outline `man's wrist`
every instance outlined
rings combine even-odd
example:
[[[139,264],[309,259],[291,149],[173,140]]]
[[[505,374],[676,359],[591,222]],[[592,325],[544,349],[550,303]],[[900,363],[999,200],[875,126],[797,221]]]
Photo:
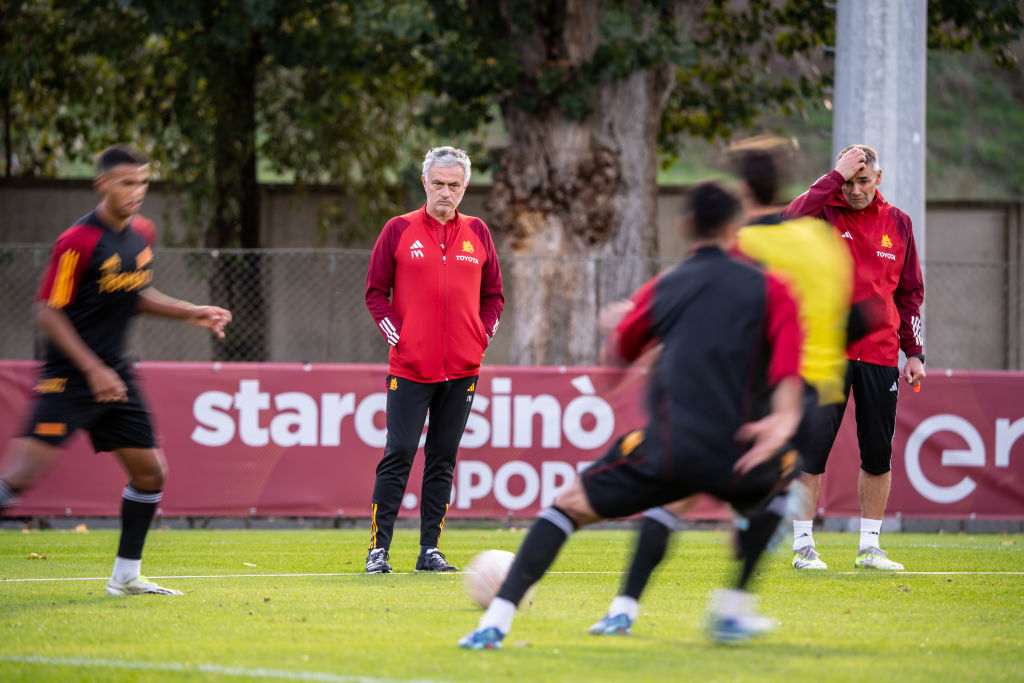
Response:
[[[913,353],[915,354],[910,354],[909,353],[908,358],[916,358],[920,360],[923,365],[925,362],[925,355],[922,353]]]

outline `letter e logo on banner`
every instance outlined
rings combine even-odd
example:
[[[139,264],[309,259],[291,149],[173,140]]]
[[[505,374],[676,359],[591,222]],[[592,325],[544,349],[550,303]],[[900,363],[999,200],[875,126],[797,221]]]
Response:
[[[920,461],[920,450],[925,441],[938,432],[947,431],[954,432],[966,441],[968,446],[968,450],[943,450],[941,458],[942,466],[956,466],[985,467],[985,449],[981,436],[971,423],[959,416],[948,414],[940,414],[928,418],[921,422],[908,439],[905,452],[906,470],[911,483],[920,494],[932,502],[949,504],[962,500],[974,491],[976,484],[974,480],[966,476],[953,486],[940,486],[930,481],[923,472]]]

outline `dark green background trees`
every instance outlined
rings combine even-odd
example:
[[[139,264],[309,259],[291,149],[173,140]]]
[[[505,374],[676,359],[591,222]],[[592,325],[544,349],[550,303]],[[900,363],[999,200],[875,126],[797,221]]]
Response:
[[[399,186],[418,187],[417,160],[429,144],[452,143],[469,147],[478,168],[494,173],[487,218],[502,251],[529,257],[506,274],[511,286],[532,294],[516,312],[514,356],[524,362],[567,363],[593,356],[594,334],[578,327],[601,301],[627,293],[649,274],[635,269],[576,275],[559,266],[556,259],[652,255],[657,169],[687,151],[693,140],[717,140],[765,128],[769,116],[819,111],[830,87],[834,13],[819,0],[686,2],[679,0],[367,0],[315,3],[297,0],[0,0],[0,105],[3,109],[4,174],[48,176],[69,161],[88,161],[97,150],[115,141],[132,140],[152,155],[158,175],[184,191],[195,228],[189,243],[215,247],[260,247],[258,173],[261,168],[301,183],[334,183],[359,200],[359,210],[324,217],[345,223],[353,233],[371,234],[397,209]],[[982,48],[1000,66],[1013,67],[1024,14],[1020,1],[1008,0],[929,2],[930,46],[943,49]],[[214,295],[228,306],[239,276],[258,265],[241,263],[211,277]],[[227,356],[260,358],[260,315],[255,315],[248,349]],[[482,133],[500,129],[500,143]]]

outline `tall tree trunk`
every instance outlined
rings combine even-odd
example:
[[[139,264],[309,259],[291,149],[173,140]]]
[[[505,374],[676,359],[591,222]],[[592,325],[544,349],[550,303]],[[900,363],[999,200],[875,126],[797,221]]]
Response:
[[[260,52],[254,44],[250,49],[231,54],[219,55],[211,63],[211,85],[216,113],[214,140],[214,187],[212,223],[206,237],[206,246],[213,248],[239,247],[253,250],[260,246],[260,201],[257,177],[256,141],[256,89]],[[258,254],[228,254],[217,258],[210,282],[211,301],[232,310],[234,318],[225,341],[215,344],[215,354],[220,360],[262,361],[267,359],[267,341],[266,308],[263,293],[264,264]]]
[[[664,67],[638,72],[616,81],[597,84],[591,103],[591,114],[581,122],[569,121],[559,110],[532,114],[522,111],[511,98],[502,107],[509,140],[486,205],[501,253],[517,256],[513,264],[503,264],[503,275],[511,294],[512,335],[512,362],[528,364],[591,364],[597,359],[599,338],[595,325],[597,310],[605,303],[625,297],[655,272],[641,260],[656,254],[657,138],[660,116],[672,84],[673,68]],[[599,43],[598,18],[602,9],[595,3],[571,0],[565,4],[561,31],[552,25],[528,35],[512,35],[512,42],[528,69],[559,59],[573,68],[590,58]]]

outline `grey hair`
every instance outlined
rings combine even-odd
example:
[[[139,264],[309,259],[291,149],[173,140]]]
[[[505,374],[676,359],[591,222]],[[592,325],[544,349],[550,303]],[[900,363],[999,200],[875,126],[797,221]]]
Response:
[[[431,148],[425,155],[422,167],[422,174],[424,178],[428,178],[430,168],[436,164],[440,167],[462,166],[464,170],[464,184],[468,185],[471,174],[471,162],[467,153],[463,150],[449,146]]]
[[[877,152],[872,148],[863,144],[856,144],[848,146],[838,153],[836,159],[837,161],[848,151],[855,148],[860,150],[864,153],[866,165],[872,169],[876,174],[880,170],[880,166]]]

